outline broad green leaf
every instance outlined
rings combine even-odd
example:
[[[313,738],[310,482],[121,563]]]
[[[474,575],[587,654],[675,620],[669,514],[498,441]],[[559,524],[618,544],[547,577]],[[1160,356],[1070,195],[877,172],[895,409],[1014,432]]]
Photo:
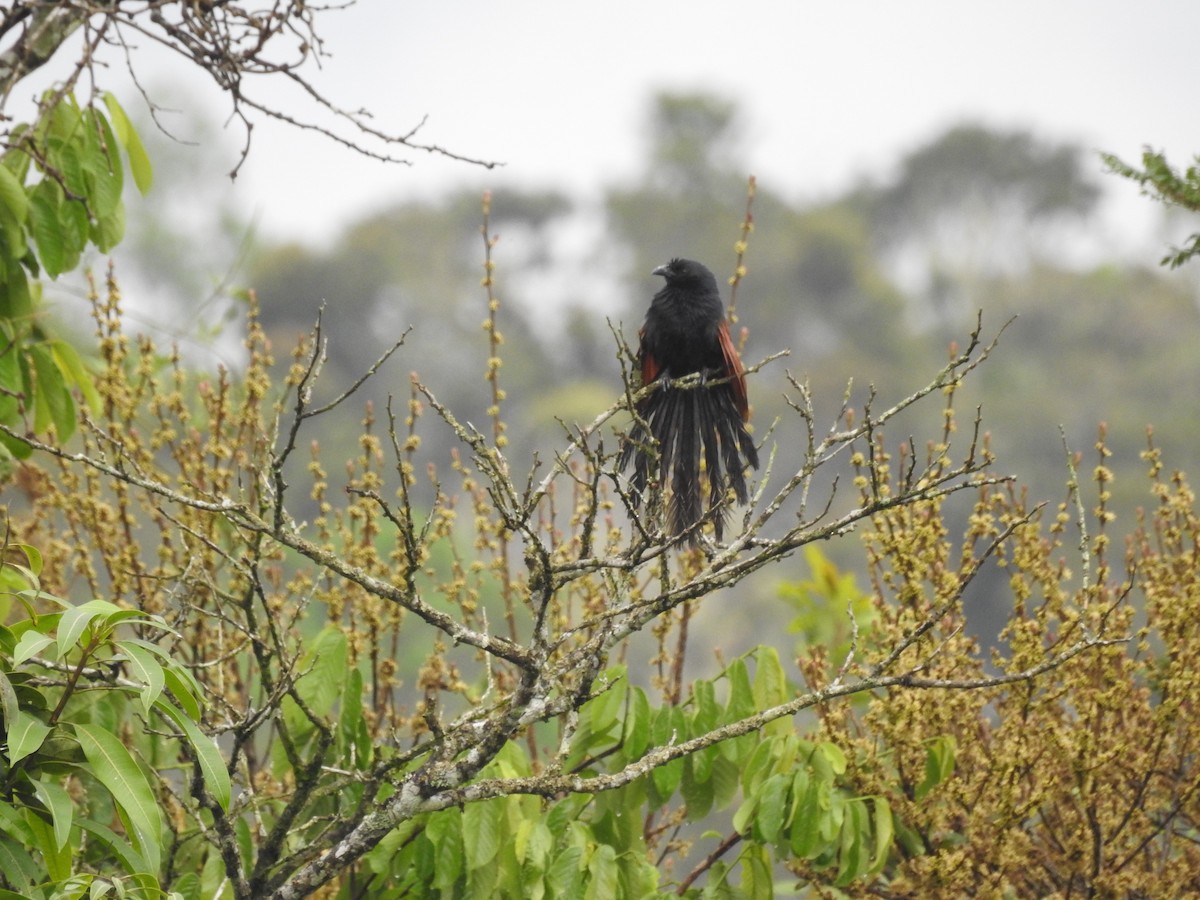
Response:
[[[149,866],[142,856],[130,843],[107,826],[91,819],[85,818],[78,818],[75,823],[90,835],[90,839],[111,849],[126,871],[131,872],[145,871]]]
[[[20,707],[17,695],[11,681],[6,673],[0,668],[0,712],[5,722],[13,722],[20,711]]]
[[[90,765],[91,773],[112,795],[119,808],[125,813],[133,830],[134,842],[141,852],[150,872],[157,872],[160,864],[162,819],[157,800],[144,774],[130,753],[117,737],[104,729],[76,723],[74,727],[76,736]]]
[[[21,553],[25,558],[29,569],[35,577],[40,575],[43,570],[43,559],[41,553],[35,546],[28,544],[13,542],[5,544],[7,550]]]
[[[74,809],[68,791],[56,782],[48,781],[36,781],[34,784],[35,794],[50,814],[56,843],[59,849],[67,845],[74,818]]]
[[[33,362],[37,381],[34,397],[34,427],[36,432],[42,432],[51,424],[55,427],[58,438],[65,441],[73,434],[76,422],[75,404],[65,379],[54,358],[51,348],[45,344],[32,344],[26,350]]]
[[[644,690],[638,687],[633,687],[630,694],[631,700],[625,723],[624,750],[627,761],[635,761],[641,758],[649,745],[651,716],[649,701]]]
[[[33,315],[34,305],[34,292],[31,288],[26,270],[16,257],[4,256],[0,261],[3,271],[0,271],[0,280],[3,280],[4,288],[0,293],[0,316],[16,321],[28,319]],[[12,341],[11,336],[7,336],[2,346],[7,348]],[[21,345],[17,343],[13,351]]]
[[[699,761],[694,754],[683,759],[682,777],[679,785],[681,794],[687,806],[687,817],[689,821],[696,821],[706,816],[713,806],[714,802],[713,789],[707,778],[701,780],[696,773]]]
[[[52,728],[28,713],[20,710],[11,721],[8,730],[8,753],[9,759],[12,764],[39,750]]]
[[[371,761],[371,741],[364,717],[364,706],[362,700],[363,681],[361,672],[355,667],[349,667],[340,713],[338,730],[340,735],[343,758],[347,765],[352,765],[357,768],[365,768]]]
[[[70,383],[79,389],[89,409],[97,415],[103,406],[95,385],[95,377],[88,372],[75,348],[66,341],[56,340],[50,343],[54,357],[61,371],[67,376]]]
[[[94,220],[90,227],[89,236],[92,241],[101,252],[108,253],[119,244],[125,235],[126,225],[124,206],[119,206],[103,217]]]
[[[70,848],[57,843],[52,824],[44,819],[39,812],[27,806],[24,811],[27,825],[32,837],[30,845],[38,851],[50,881],[62,882],[70,877],[72,853]]]
[[[655,713],[651,732],[654,746],[663,746],[677,742],[685,736],[684,712],[678,707],[662,707]],[[661,801],[665,802],[672,796],[679,785],[683,774],[683,759],[676,759],[669,763],[654,768],[650,773],[655,792]]]
[[[741,888],[737,896],[751,900],[773,900],[774,894],[773,876],[769,856],[765,847],[753,843],[745,846],[739,857],[742,873]]]
[[[0,870],[9,884],[29,888],[41,880],[41,867],[33,859],[28,850],[6,834],[0,834]],[[21,900],[28,900],[28,894],[15,894]]]
[[[588,863],[589,880],[584,900],[609,900],[619,895],[619,870],[614,849],[610,846],[602,844],[596,847]]]
[[[773,647],[761,646],[756,649],[756,669],[753,690],[754,701],[758,710],[765,710],[783,703],[790,699],[786,678],[777,651]],[[788,719],[777,719],[764,726],[763,731],[769,734],[780,734],[790,732],[792,726]]]
[[[55,173],[55,178],[61,178],[68,196],[84,198],[88,196],[88,186],[85,176],[83,157],[84,147],[81,133],[77,132],[68,139],[49,142],[46,160]]]
[[[740,720],[753,715],[756,711],[754,695],[747,668],[744,659],[739,657],[732,662],[726,671],[726,677],[729,687],[729,696],[726,707],[726,721],[731,722]]]
[[[810,772],[796,773],[793,788],[796,794],[790,840],[792,852],[796,857],[807,859],[816,856],[823,848],[821,840],[821,826],[825,812],[822,802],[823,783]]]
[[[890,806],[885,798],[881,797],[872,798],[874,810],[874,853],[869,869],[870,873],[877,874],[882,871],[886,864],[894,841],[894,822]]]
[[[840,775],[844,774],[847,768],[847,760],[843,751],[836,745],[827,741],[823,741],[817,745],[817,750],[829,763],[832,770],[835,775]]]
[[[129,663],[130,675],[144,685],[139,694],[143,710],[148,714],[151,708],[162,692],[165,682],[162,668],[155,656],[136,644],[126,641],[119,641],[116,646],[126,655]]]
[[[463,835],[467,864],[470,869],[479,869],[491,862],[500,849],[501,835],[501,818],[503,801],[491,801],[470,803],[464,809],[462,819]]]
[[[0,166],[0,204],[8,210],[14,220],[19,224],[23,224],[29,215],[29,203],[24,186],[19,178],[6,166]]]
[[[951,735],[943,735],[930,741],[926,753],[924,779],[914,792],[914,798],[919,800],[926,796],[930,791],[950,777],[954,770],[957,746],[955,738]]]
[[[163,674],[165,685],[185,713],[195,721],[199,721],[202,714],[200,699],[201,693],[199,687],[191,673],[176,665],[168,665],[163,668]]]
[[[172,720],[184,734],[191,748],[202,775],[204,784],[212,796],[223,809],[228,809],[231,798],[231,783],[226,764],[215,739],[202,731],[198,725],[165,698],[160,698],[154,707]]]
[[[16,338],[10,329],[12,323],[3,321],[4,318],[18,318],[12,315],[5,303],[0,302],[0,422],[7,424],[15,424],[19,407],[18,396],[23,393],[24,385],[19,357],[19,346]],[[0,282],[5,274],[2,260],[0,263]],[[3,290],[0,294],[7,297],[7,290]]]
[[[835,883],[839,886],[845,886],[866,872],[871,861],[866,850],[869,838],[869,818],[865,801],[861,799],[854,799],[846,802],[845,813],[842,825],[838,862],[838,876]]]
[[[31,630],[21,635],[13,654],[13,666],[19,665],[32,657],[37,655],[48,646],[54,644],[54,637]]]
[[[550,889],[549,897],[579,897],[583,878],[582,861],[584,852],[578,847],[570,846],[557,855],[546,873],[546,882]]]
[[[121,195],[123,183],[123,166],[115,136],[103,115],[94,108],[88,108],[84,113],[86,143],[83,162],[84,172],[88,188],[88,204],[94,217],[103,218],[110,215],[121,206]]]
[[[523,819],[518,831],[517,857],[524,867],[539,872],[545,872],[554,844],[554,836],[543,820]],[[524,832],[524,838],[522,841],[522,828]]]
[[[65,658],[68,652],[76,646],[83,634],[95,619],[104,618],[109,612],[120,609],[107,601],[94,600],[69,608],[63,613],[59,623],[57,639],[59,658]]]
[[[732,818],[732,826],[737,833],[744,835],[748,833],[753,821],[760,799],[759,794],[752,794],[746,796]]]
[[[461,825],[461,814],[455,809],[447,809],[431,815],[426,825],[425,836],[433,847],[434,876],[433,887],[439,890],[452,889],[463,873],[464,856],[463,837]]]
[[[140,193],[144,195],[150,190],[153,180],[151,164],[140,138],[123,109],[112,94],[106,93],[103,98],[108,109],[115,132],[125,149],[134,181]]]
[[[203,692],[192,673],[182,666],[161,647],[154,643],[136,638],[127,638],[122,641],[123,646],[136,645],[161,659],[165,685],[181,708],[195,721],[200,721],[202,715],[200,702]],[[158,618],[154,617],[153,625],[168,633],[174,633]]]
[[[766,780],[759,794],[758,810],[753,823],[755,835],[764,843],[776,843],[779,839],[785,819],[789,810],[789,790],[792,779],[791,774],[777,773]]]
[[[9,256],[15,259],[23,256],[26,245],[24,226],[29,214],[29,202],[24,187],[18,178],[5,166],[0,166],[0,232]]]
[[[340,627],[327,626],[320,631],[300,663],[300,669],[303,673],[296,683],[297,691],[314,715],[325,716],[331,712],[334,704],[341,695],[346,682],[348,667],[347,661],[348,653],[346,636]]]
[[[713,762],[710,781],[712,788],[715,807],[723,809],[728,806],[736,795],[739,787],[740,771],[736,764],[723,756],[718,756]]]
[[[30,209],[31,229],[42,266],[47,276],[53,279],[66,270],[67,249],[65,232],[66,228],[62,220],[63,194],[59,185],[50,179],[43,179],[30,192]]]

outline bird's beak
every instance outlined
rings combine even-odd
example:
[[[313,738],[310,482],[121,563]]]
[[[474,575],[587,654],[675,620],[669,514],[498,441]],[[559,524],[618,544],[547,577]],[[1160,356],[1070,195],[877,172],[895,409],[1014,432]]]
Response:
[[[669,269],[668,265],[664,264],[659,266],[653,270],[651,274],[666,277],[668,274]]]

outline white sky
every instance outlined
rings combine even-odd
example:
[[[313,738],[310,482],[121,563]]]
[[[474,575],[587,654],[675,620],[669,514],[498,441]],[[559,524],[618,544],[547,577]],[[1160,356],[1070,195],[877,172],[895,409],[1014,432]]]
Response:
[[[1005,127],[1022,127],[1136,160],[1143,144],[1166,150],[1182,165],[1200,150],[1200,116],[1194,102],[1200,82],[1200,3],[1190,0],[1010,0],[1004,4],[938,0],[879,2],[612,0],[597,4],[463,0],[415,4],[381,0],[358,0],[356,7],[325,15],[323,30],[332,57],[312,79],[330,98],[348,107],[367,107],[383,130],[404,131],[429,114],[421,139],[459,152],[504,161],[506,167],[488,172],[419,154],[407,168],[358,159],[342,148],[281,126],[259,124],[253,152],[233,191],[268,235],[318,239],[372,207],[462,184],[503,192],[506,186],[561,186],[592,195],[635,169],[644,145],[642,127],[650,96],[655,89],[712,89],[736,100],[746,110],[746,168],[765,185],[796,197],[820,197],[841,189],[861,174],[883,175],[899,153],[925,143],[947,125],[967,118]],[[1134,187],[1113,185],[1133,198]]]

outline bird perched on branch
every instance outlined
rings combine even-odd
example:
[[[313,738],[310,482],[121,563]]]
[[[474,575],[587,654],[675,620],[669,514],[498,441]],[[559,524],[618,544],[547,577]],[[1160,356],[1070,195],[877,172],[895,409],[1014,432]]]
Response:
[[[667,504],[667,532],[673,536],[687,535],[692,546],[699,544],[700,522],[710,516],[717,541],[722,538],[727,495],[731,487],[739,503],[748,502],[745,466],[758,467],[758,452],[745,427],[750,412],[743,364],[732,341],[716,279],[710,270],[696,261],[677,258],[653,271],[667,282],[653,297],[640,334],[638,357],[642,385],[657,387],[636,403],[637,420],[623,446],[618,463],[622,470],[634,459],[631,483],[636,503],[653,480],[670,489]],[[702,479],[707,481],[708,510],[704,512]],[[674,383],[690,375],[699,375],[682,386]]]

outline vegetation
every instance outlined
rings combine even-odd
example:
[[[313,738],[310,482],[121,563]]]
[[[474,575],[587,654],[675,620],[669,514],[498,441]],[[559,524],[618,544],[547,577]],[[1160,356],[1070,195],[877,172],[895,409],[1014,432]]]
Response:
[[[736,174],[736,107],[713,97],[663,97],[645,179],[610,193],[609,224],[639,273],[676,250],[653,241],[683,233],[698,257],[729,260],[758,429],[767,463],[729,544],[682,550],[662,535],[655,502],[639,510],[613,462],[636,390],[622,330],[567,316],[570,353],[547,350],[546,324],[508,297],[539,265],[571,202],[552,192],[401,208],[361,224],[335,254],[271,247],[243,300],[243,364],[212,369],[127,331],[116,275],[89,285],[94,341],[81,349],[56,336],[39,298],[42,281],[76,268],[88,244],[107,252],[124,234],[123,182],[150,187],[150,156],[115,98],[76,98],[73,80],[7,133],[0,171],[2,485],[6,514],[0,581],[0,898],[153,897],[764,897],[805,890],[824,896],[1184,896],[1200,890],[1196,639],[1199,518],[1192,489],[1159,444],[1191,440],[1188,420],[1147,434],[1133,416],[1171,398],[1158,367],[1195,365],[1171,321],[1188,298],[1151,273],[1108,269],[1073,274],[1029,244],[995,258],[963,250],[964,222],[1001,237],[1028,220],[1047,238],[1096,199],[1071,150],[964,126],[907,159],[900,178],[815,207],[799,207]],[[164,4],[180,21],[131,18],[118,7],[15,5],[0,32],[24,31],[0,56],[1,98],[76,29],[96,53],[106,28],[163,27],[189,59],[267,65],[272,40],[314,21],[304,3],[257,21],[226,5]],[[1122,370],[1135,415],[1075,401],[1027,485],[1006,474],[1024,442],[1012,423],[1060,413],[1021,399],[1032,359],[1055,357],[1091,333],[1118,334],[1147,363]],[[310,300],[316,277],[375,334],[344,337]],[[812,381],[779,370],[791,344]],[[235,72],[228,83],[238,116],[252,112]],[[1134,490],[1119,461],[1137,456],[1145,489]],[[497,254],[496,228],[516,236],[514,258]],[[902,270],[915,257],[933,277],[906,282]],[[929,172],[954,172],[956,190],[947,196]],[[940,369],[929,349],[957,337]],[[922,227],[895,234],[906,207]],[[1102,388],[1100,369],[1075,376]]]

